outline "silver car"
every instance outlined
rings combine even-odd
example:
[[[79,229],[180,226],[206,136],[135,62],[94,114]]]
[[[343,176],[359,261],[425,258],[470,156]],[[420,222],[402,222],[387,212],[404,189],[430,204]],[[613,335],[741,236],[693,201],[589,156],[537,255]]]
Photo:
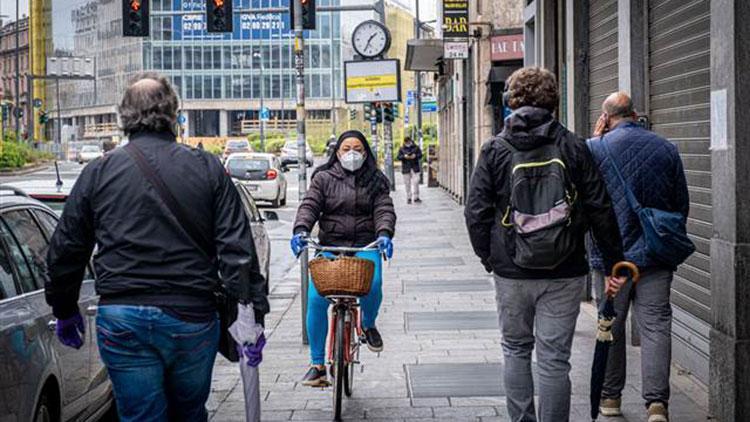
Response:
[[[95,145],[84,145],[78,153],[76,159],[79,164],[87,163],[103,156],[103,151],[99,146]]]
[[[281,149],[280,157],[282,166],[286,166],[292,164],[299,164],[298,155],[298,150],[297,141],[287,141]],[[306,150],[305,159],[307,167],[312,167],[314,160],[313,153],[308,143],[306,145]]]
[[[83,347],[79,350],[62,345],[54,334],[56,322],[45,300],[43,287],[46,274],[46,254],[49,240],[57,223],[57,216],[50,208],[15,188],[0,185],[0,421],[36,422],[101,420],[102,416],[113,418],[112,389],[105,368],[99,356],[94,333],[97,297],[94,288],[93,274],[90,267],[86,272],[80,293],[79,308],[87,321]]]
[[[261,272],[268,282],[269,278],[270,264],[271,260],[270,255],[271,250],[270,239],[264,223],[267,221],[278,221],[279,218],[277,213],[273,211],[265,211],[261,214],[258,209],[252,195],[242,183],[235,182],[235,185],[240,194],[240,197],[247,216],[251,224],[251,229]],[[268,283],[266,286],[266,293],[268,293]]]

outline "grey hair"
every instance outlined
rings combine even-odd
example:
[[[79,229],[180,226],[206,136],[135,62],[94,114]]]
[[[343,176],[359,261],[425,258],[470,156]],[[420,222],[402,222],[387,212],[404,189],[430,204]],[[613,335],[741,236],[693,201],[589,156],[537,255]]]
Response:
[[[626,93],[621,91],[610,95],[604,102],[602,107],[604,112],[611,117],[620,118],[631,118],[635,112],[634,104],[631,97]]]
[[[167,131],[174,132],[177,123],[178,97],[168,80],[160,74],[151,72],[142,74],[135,78],[126,91],[118,108],[122,129],[126,135],[142,132],[162,132]],[[146,85],[138,83],[146,79],[152,80],[158,83]]]

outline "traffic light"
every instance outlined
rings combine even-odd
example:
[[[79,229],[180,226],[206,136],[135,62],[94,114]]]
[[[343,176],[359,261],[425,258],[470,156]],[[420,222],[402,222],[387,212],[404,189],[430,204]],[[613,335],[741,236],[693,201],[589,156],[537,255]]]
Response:
[[[149,36],[149,0],[123,0],[123,37],[145,37]]]
[[[350,116],[350,120],[356,120],[357,116],[357,110],[355,109],[351,109],[349,110]]]
[[[307,30],[316,30],[316,9],[315,0],[301,0],[302,16],[302,29]],[[290,0],[289,5],[290,9],[289,10],[291,20],[290,21],[294,28],[294,4],[296,0]]]
[[[385,103],[383,106],[383,121],[392,122],[394,121],[393,107],[393,103]]]
[[[365,119],[369,121],[371,119],[372,113],[372,103],[365,103],[363,107],[364,107],[364,115]]]
[[[393,109],[393,115],[394,119],[398,119],[400,116],[400,112],[401,104],[399,103],[395,103]]]
[[[46,111],[41,111],[39,117],[39,123],[40,125],[44,125],[48,123],[49,119],[48,115]]]
[[[207,0],[206,8],[207,18],[207,32],[212,33],[217,33],[232,32],[233,24],[233,19],[232,0]]]

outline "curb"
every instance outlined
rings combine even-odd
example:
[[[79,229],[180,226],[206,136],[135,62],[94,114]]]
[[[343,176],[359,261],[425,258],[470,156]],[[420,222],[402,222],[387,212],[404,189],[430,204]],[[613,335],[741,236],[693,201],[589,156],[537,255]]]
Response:
[[[7,177],[17,176],[21,176],[43,170],[49,167],[49,163],[44,163],[28,167],[17,170],[0,170],[0,176]]]

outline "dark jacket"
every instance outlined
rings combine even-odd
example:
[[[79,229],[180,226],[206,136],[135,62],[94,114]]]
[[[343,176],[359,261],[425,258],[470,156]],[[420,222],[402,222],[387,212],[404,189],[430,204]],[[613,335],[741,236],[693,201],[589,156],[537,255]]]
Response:
[[[566,261],[554,270],[531,270],[518,267],[513,263],[506,242],[509,238],[502,227],[501,222],[509,201],[511,153],[497,137],[484,144],[472,178],[465,211],[465,216],[472,246],[483,263],[501,277],[519,279],[549,279],[584,276],[589,270],[586,258],[585,235],[590,227],[609,257],[608,266],[622,259],[621,241],[616,219],[607,191],[584,141],[563,127],[554,119],[549,111],[532,107],[522,107],[514,112],[506,121],[506,125],[501,135],[519,150],[533,149],[544,143],[555,142],[559,146],[570,177],[578,193],[576,211],[571,228],[580,235],[575,250]]]
[[[402,162],[402,174],[408,174],[413,171],[419,173],[421,172],[421,166],[422,152],[418,145],[413,143],[410,145],[405,145],[400,148],[398,152],[397,159]],[[415,155],[415,158],[411,159],[404,158],[408,155]]]
[[[623,241],[626,259],[635,263],[639,268],[660,267],[659,263],[648,255],[642,230],[637,217],[628,204],[623,187],[602,142],[606,142],[619,169],[639,203],[644,207],[682,213],[687,218],[689,210],[689,197],[686,179],[681,159],[675,146],[660,136],[639,126],[633,122],[623,122],[602,138],[592,138],[588,144],[597,166],[602,175],[613,203]],[[605,264],[597,241],[591,243],[589,261],[594,269],[601,271]]]
[[[173,309],[211,306],[219,281],[219,271],[230,293],[239,298],[252,300],[258,315],[268,312],[264,278],[260,273],[249,222],[244,212],[239,195],[217,158],[211,154],[176,143],[174,135],[167,133],[132,134],[130,141],[139,147],[195,225],[205,233],[204,238],[214,239],[213,250],[206,252],[214,258],[209,260],[174,217],[126,151],[121,147],[85,166],[67,200],[59,224],[51,240],[48,254],[49,278],[46,287],[46,298],[57,318],[68,318],[77,310],[77,300],[85,267],[96,243],[97,250],[94,260],[96,276],[96,289],[104,304],[141,304]],[[243,282],[250,288],[243,298],[240,287]]]
[[[317,221],[320,229],[319,238],[322,245],[363,247],[376,240],[377,236],[383,234],[393,237],[395,232],[396,216],[388,187],[371,191],[366,184],[360,183],[361,172],[352,173],[344,170],[338,161],[328,169],[317,173],[313,176],[310,187],[298,210],[294,226],[294,232],[311,232]]]

